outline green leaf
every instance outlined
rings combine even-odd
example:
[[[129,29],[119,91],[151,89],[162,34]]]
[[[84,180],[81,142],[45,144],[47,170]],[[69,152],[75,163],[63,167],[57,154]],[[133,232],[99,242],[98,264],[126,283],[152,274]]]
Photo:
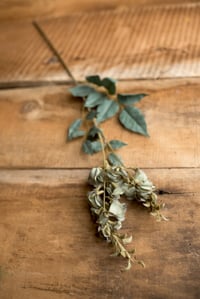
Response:
[[[72,95],[76,97],[83,97],[87,96],[91,93],[95,91],[94,88],[90,87],[92,86],[84,85],[79,85],[77,86],[69,89],[69,90]]]
[[[115,94],[116,92],[116,81],[114,79],[110,78],[104,78],[102,81],[102,86],[103,86],[107,89],[110,94]]]
[[[97,114],[96,110],[92,110],[90,111],[89,111],[86,117],[86,120],[91,120],[96,117],[96,112]]]
[[[85,102],[84,106],[88,108],[92,108],[95,107],[103,102],[105,98],[105,94],[95,91],[93,91],[93,92],[89,94]]]
[[[127,144],[118,140],[111,140],[109,143],[113,149],[118,149],[126,145],[127,145]]]
[[[89,140],[86,140],[83,142],[82,149],[86,154],[90,154],[91,155],[98,152],[102,150],[102,146],[100,142],[98,141],[93,141],[93,142]]]
[[[119,116],[119,119],[122,125],[127,129],[133,132],[147,136],[149,136],[147,130],[146,122],[145,121],[144,116],[139,109],[136,108],[131,106],[125,106],[125,107],[122,111]]]
[[[79,130],[80,125],[81,127],[82,121],[81,119],[78,119],[74,121],[70,126],[68,130],[68,134],[67,138],[68,140],[72,140],[72,139],[80,137],[86,134],[84,133],[86,132]]]
[[[119,107],[118,103],[112,100],[105,100],[98,106],[97,111],[97,122],[102,122],[109,118],[113,116],[118,112],[119,108]]]
[[[95,84],[99,86],[103,85],[102,84],[101,80],[99,76],[100,75],[94,75],[92,76],[87,76],[86,79],[88,82]]]
[[[88,133],[88,136],[94,137],[100,133],[101,135],[102,132],[99,128],[94,126],[94,127],[91,128]]]
[[[107,77],[101,80],[101,78],[97,75],[92,75],[94,76],[90,76],[86,77],[86,80],[89,82],[94,84],[98,86],[102,86],[106,88],[110,94],[115,94],[116,92],[116,81],[114,79],[110,78]]]
[[[119,156],[113,153],[110,153],[108,156],[108,161],[109,161],[111,165],[115,166],[119,166],[123,165],[123,164]]]
[[[109,208],[109,213],[113,214],[118,220],[119,221],[124,221],[125,219],[126,208],[126,204],[124,203],[120,203],[119,200],[116,199],[115,201],[114,199]]]
[[[146,94],[118,94],[117,97],[120,104],[125,105],[131,105],[139,101],[144,97],[148,95]]]

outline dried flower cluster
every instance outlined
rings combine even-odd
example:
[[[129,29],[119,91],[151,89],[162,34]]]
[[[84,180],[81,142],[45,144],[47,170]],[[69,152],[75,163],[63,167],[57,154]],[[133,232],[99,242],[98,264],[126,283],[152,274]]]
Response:
[[[131,172],[122,166],[112,166],[107,162],[105,168],[94,168],[90,171],[89,180],[88,178],[89,184],[93,186],[93,190],[88,193],[88,199],[90,206],[92,215],[93,215],[97,223],[98,231],[106,240],[114,245],[115,251],[115,255],[120,255],[123,257],[128,259],[128,265],[126,269],[131,268],[131,262],[135,262],[143,263],[131,255],[136,251],[128,251],[124,246],[132,241],[132,236],[128,237],[125,235],[118,234],[117,231],[122,227],[122,223],[125,219],[125,215],[127,207],[125,203],[121,203],[120,198],[125,197],[129,200],[134,200],[140,203],[145,207],[149,209],[152,215],[157,217],[157,220],[165,219],[160,212],[160,206],[157,200],[157,196],[154,192],[155,188],[149,180],[144,172],[138,169],[132,170]]]

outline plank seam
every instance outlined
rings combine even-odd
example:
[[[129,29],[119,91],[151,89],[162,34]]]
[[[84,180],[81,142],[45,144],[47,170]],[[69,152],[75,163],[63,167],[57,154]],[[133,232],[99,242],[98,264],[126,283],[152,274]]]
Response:
[[[48,168],[42,167],[4,167],[0,167],[0,172],[3,171],[15,171],[19,170],[26,171],[47,171],[45,170],[52,171],[59,171],[57,170],[63,171],[68,170],[73,171],[71,170],[78,171],[82,171],[91,170],[91,167],[78,168],[66,167],[60,168],[62,167],[46,167]],[[198,167],[142,167],[143,170],[168,170],[175,170],[184,169],[182,170],[199,169],[200,171],[200,166],[196,166]],[[131,169],[129,166],[128,169]]]

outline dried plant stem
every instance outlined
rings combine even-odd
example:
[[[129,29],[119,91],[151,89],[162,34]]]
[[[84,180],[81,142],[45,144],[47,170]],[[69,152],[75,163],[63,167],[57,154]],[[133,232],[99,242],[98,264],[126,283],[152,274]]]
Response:
[[[106,167],[106,161],[107,161],[106,157],[105,148],[105,143],[104,141],[105,137],[103,140],[102,135],[102,133],[98,133],[98,137],[101,144],[103,157],[103,164],[105,169]],[[99,128],[98,124],[95,118],[94,117],[93,122],[95,126],[95,127]]]
[[[140,261],[138,261],[134,255],[134,251],[128,251],[125,245],[131,242],[131,238],[117,233],[121,226],[121,222],[124,221],[126,209],[124,204],[119,201],[122,194],[130,199],[139,201],[143,206],[151,210],[151,214],[157,217],[161,220],[166,218],[160,214],[160,209],[161,205],[158,205],[154,187],[142,171],[135,169],[133,176],[130,175],[118,156],[115,154],[115,150],[126,144],[117,140],[112,140],[115,144],[106,141],[106,139],[98,123],[103,121],[119,113],[120,111],[119,119],[124,128],[148,137],[148,133],[144,117],[138,108],[134,107],[134,103],[142,99],[147,94],[139,94],[131,95],[117,94],[116,89],[116,81],[107,77],[102,79],[97,75],[90,76],[86,78],[90,85],[85,87],[90,89],[89,93],[79,90],[85,86],[80,86],[68,67],[56,49],[37,22],[35,20],[33,24],[50,49],[58,59],[66,72],[70,77],[75,87],[79,92],[71,93],[76,97],[82,98],[84,102],[82,109],[82,120],[78,119],[70,126],[68,134],[68,141],[85,135],[84,131],[78,130],[83,122],[89,133],[87,117],[85,115],[86,109],[90,112],[91,110],[97,112],[97,120],[93,118],[93,124],[96,131],[93,142],[93,146],[88,134],[86,134],[86,144],[82,149],[88,154],[92,154],[102,150],[103,160],[103,167],[93,168],[90,174],[90,184],[94,186],[94,190],[88,193],[88,198],[91,208],[91,212],[96,216],[98,227],[98,231],[115,247],[115,255],[121,256],[129,261],[126,270],[130,269],[132,263],[136,262],[145,265]],[[94,88],[91,89],[91,84],[96,86],[95,94],[98,93],[101,99],[101,103],[97,103],[98,110],[93,101],[93,106],[84,103],[89,99],[87,97],[94,92]],[[139,125],[135,125],[135,118],[140,120]],[[99,87],[104,89],[107,93],[102,93]],[[110,156],[115,157],[110,160]],[[129,118],[125,117],[128,113]],[[106,116],[107,109],[109,110]]]
[[[119,140],[107,140],[99,124],[115,115],[119,112],[118,118],[123,126],[127,129],[148,137],[148,133],[145,120],[143,115],[138,108],[134,107],[134,103],[142,99],[146,94],[126,95],[116,93],[115,81],[110,78],[101,79],[98,75],[86,77],[89,84],[83,85],[78,84],[74,77],[73,80],[75,87],[70,89],[72,95],[83,99],[82,117],[74,121],[71,125],[68,132],[68,140],[84,136],[82,148],[84,152],[91,155],[98,152],[102,152],[103,165],[91,169],[88,180],[89,184],[93,186],[93,190],[88,193],[88,202],[90,206],[91,212],[96,222],[98,233],[106,239],[114,248],[114,255],[122,257],[128,261],[127,270],[131,268],[132,263],[137,263],[144,266],[143,262],[136,259],[135,250],[130,250],[125,246],[132,242],[132,237],[117,232],[122,228],[122,223],[125,219],[125,215],[127,207],[126,203],[121,201],[122,197],[132,201],[136,201],[149,210],[153,216],[160,220],[165,219],[160,213],[161,204],[159,205],[155,191],[155,187],[142,170],[133,168],[131,172],[126,168],[120,158],[115,151],[127,144]],[[106,88],[106,93],[99,90],[99,86]],[[97,85],[96,89],[93,85]],[[121,110],[118,108],[123,106]],[[87,131],[83,131],[86,127]]]
[[[129,270],[131,268],[131,264],[136,263],[140,264],[144,267],[145,267],[145,263],[144,265],[143,261],[137,260],[133,253],[135,253],[135,249],[134,249],[130,252],[126,249],[121,238],[120,237],[117,233],[112,233],[110,236],[111,242],[114,247],[116,252],[122,257],[128,260],[128,264],[126,268],[122,270]]]
[[[108,147],[112,153],[115,153],[110,143],[109,142],[107,143]]]
[[[104,190],[103,197],[103,205],[104,213],[106,211],[106,207],[105,203],[106,199],[106,183],[104,180],[104,185],[103,186]]]

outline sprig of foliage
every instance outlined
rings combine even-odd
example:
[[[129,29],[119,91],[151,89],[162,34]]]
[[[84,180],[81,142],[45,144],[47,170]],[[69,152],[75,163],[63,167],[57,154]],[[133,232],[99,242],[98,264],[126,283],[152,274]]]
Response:
[[[121,256],[129,261],[126,270],[130,269],[132,263],[136,262],[144,265],[142,261],[138,261],[134,255],[135,249],[130,251],[126,247],[132,240],[132,236],[123,235],[118,232],[122,226],[122,222],[125,220],[126,204],[121,202],[122,197],[132,201],[136,201],[149,210],[151,214],[159,220],[167,220],[161,213],[160,210],[163,205],[159,204],[157,198],[154,185],[149,180],[144,172],[139,169],[127,169],[123,164],[122,159],[114,152],[127,144],[119,140],[113,140],[107,141],[100,126],[101,123],[112,117],[118,117],[120,124],[126,129],[132,132],[145,136],[149,136],[145,119],[143,113],[133,105],[144,98],[147,94],[116,94],[116,81],[110,78],[101,78],[97,75],[86,77],[87,83],[78,85],[70,89],[71,94],[75,97],[80,97],[83,101],[84,114],[83,119],[77,119],[69,126],[67,139],[70,140],[84,136],[82,147],[83,152],[92,155],[101,151],[103,154],[103,166],[94,168],[90,172],[88,182],[94,187],[88,194],[88,200],[91,212],[95,220],[99,234],[103,236],[114,248],[114,255]],[[84,126],[84,130],[79,128]]]
[[[97,125],[112,117],[117,115],[120,122],[122,126],[131,131],[143,135],[148,136],[147,128],[144,116],[141,111],[133,105],[147,95],[145,94],[130,94],[126,95],[122,94],[116,94],[116,85],[114,80],[110,78],[104,78],[102,81],[99,76],[95,75],[95,76],[86,77],[87,81],[92,84],[81,84],[74,87],[70,89],[71,94],[76,97],[81,97],[84,101],[84,108],[88,109],[89,113],[85,116],[86,120],[92,120],[96,119]],[[75,138],[79,137],[74,131],[78,130],[79,128],[74,127],[74,122],[69,128],[73,133]]]

